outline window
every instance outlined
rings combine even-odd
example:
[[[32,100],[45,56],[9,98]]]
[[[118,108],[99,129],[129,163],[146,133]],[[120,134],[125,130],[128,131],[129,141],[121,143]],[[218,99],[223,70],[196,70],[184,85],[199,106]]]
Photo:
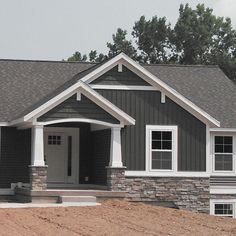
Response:
[[[214,167],[215,171],[233,171],[233,137],[231,136],[215,136],[214,141],[214,152],[215,160]]]
[[[233,204],[231,203],[216,203],[214,206],[214,214],[220,216],[234,217],[233,216]]]
[[[174,169],[174,165],[176,162],[176,160],[173,160],[177,158],[176,152],[177,132],[177,127],[175,126],[148,126],[146,127],[147,131],[147,153],[149,160],[149,166],[150,170],[154,171],[157,170],[169,171]]]
[[[53,135],[49,135],[48,138],[48,145],[61,145],[61,136]]]

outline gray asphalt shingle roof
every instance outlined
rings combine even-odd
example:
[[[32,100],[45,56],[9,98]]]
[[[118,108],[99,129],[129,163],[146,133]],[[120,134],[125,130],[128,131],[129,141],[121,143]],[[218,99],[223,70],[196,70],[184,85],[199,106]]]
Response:
[[[99,65],[91,63],[75,62],[62,62],[40,61],[8,60],[0,60],[0,122],[5,122],[13,120],[30,111],[70,85],[99,66]],[[162,65],[142,65],[148,70],[191,101],[215,118],[221,122],[221,127],[228,128],[236,128],[236,85],[224,75],[224,74],[217,66],[184,66]]]
[[[91,63],[56,62],[44,61],[35,61],[13,60],[0,60],[0,122],[7,122],[19,117],[20,115],[25,113],[31,107],[35,106],[39,102],[61,86],[69,80],[75,75],[95,65]]]

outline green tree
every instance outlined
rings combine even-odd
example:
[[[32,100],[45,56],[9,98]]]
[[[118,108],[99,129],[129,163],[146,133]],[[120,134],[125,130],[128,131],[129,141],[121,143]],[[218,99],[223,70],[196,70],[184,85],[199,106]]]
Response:
[[[236,35],[235,30],[232,29],[231,22],[229,18],[216,17],[216,16],[212,14],[213,10],[209,8],[205,8],[204,4],[197,4],[196,9],[192,9],[187,3],[185,6],[181,3],[179,11],[179,17],[172,32],[173,32],[172,36],[170,40],[176,49],[175,54],[178,55],[179,62],[185,64],[213,64],[219,62],[219,58],[223,56],[223,57],[228,59],[232,58],[235,53],[236,39]]]
[[[98,55],[96,50],[91,50],[89,54],[89,61],[92,62],[101,62],[109,57],[107,57],[107,56],[101,53]]]
[[[127,31],[120,28],[118,28],[116,33],[112,35],[113,42],[111,43],[107,43],[107,47],[109,48],[108,56],[111,57],[121,52],[123,52],[129,56],[130,57],[134,59],[136,58],[137,54],[136,50],[132,44],[132,41],[130,41],[126,39]]]
[[[86,54],[82,55],[79,51],[76,51],[72,56],[67,59],[67,61],[87,61],[87,55]]]
[[[157,63],[165,63],[169,61],[171,57],[171,46],[169,40],[171,32],[170,25],[171,24],[167,24],[165,17],[161,18],[157,18],[155,15],[151,20],[146,20],[144,16],[141,16],[139,20],[135,24],[133,28],[132,34],[139,49],[141,53],[138,58],[144,62]]]

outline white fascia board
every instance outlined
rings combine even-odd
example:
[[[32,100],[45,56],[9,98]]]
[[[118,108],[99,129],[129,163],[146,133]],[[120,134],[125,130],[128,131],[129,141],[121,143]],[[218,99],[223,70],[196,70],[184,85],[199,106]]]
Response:
[[[8,126],[8,122],[0,122],[0,127],[7,126]]]
[[[236,132],[236,128],[212,128],[211,127],[210,132]]]
[[[81,80],[86,83],[90,83],[100,76],[104,72],[106,67],[111,68],[120,63],[121,63],[130,69],[135,73],[145,80],[147,82],[158,89],[158,90],[163,91],[166,95],[167,96],[173,100],[179,105],[188,111],[204,123],[209,124],[214,127],[220,127],[220,122],[211,116],[206,112],[172,88],[165,83],[147,70],[132,59],[123,53],[120,53],[120,54],[113,58],[103,65],[95,70],[94,71],[83,78]],[[107,68],[106,71],[108,71]]]
[[[122,122],[126,124],[130,124],[134,125],[135,124],[135,120],[106,99],[92,89],[87,85],[80,81],[78,82],[62,92],[31,112],[22,118],[24,122],[28,121],[32,121],[36,119],[64,101],[70,97],[74,94],[78,92],[80,92],[86,96],[99,106],[101,107],[110,114]]]

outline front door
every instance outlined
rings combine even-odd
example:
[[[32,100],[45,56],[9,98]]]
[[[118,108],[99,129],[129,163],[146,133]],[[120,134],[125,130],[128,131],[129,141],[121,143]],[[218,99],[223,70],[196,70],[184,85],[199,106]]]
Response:
[[[78,139],[75,130],[79,129],[72,130],[71,128],[46,128],[44,133],[45,159],[46,165],[48,165],[47,176],[47,181],[49,186],[57,185],[74,184],[78,184],[78,157],[79,159],[78,150]]]

